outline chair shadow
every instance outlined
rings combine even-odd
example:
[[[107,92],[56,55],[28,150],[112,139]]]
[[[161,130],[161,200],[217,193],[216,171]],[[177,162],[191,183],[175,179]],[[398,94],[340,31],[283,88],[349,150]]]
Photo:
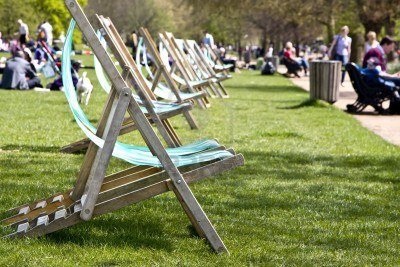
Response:
[[[165,231],[163,230],[162,219],[153,218],[155,219],[150,221],[133,215],[122,218],[116,218],[111,215],[101,218],[96,218],[89,222],[85,222],[72,227],[55,232],[41,238],[43,238],[52,243],[57,244],[72,244],[80,246],[85,246],[93,244],[99,244],[107,246],[118,247],[130,246],[136,248],[143,248],[143,247],[170,252],[173,250],[172,244],[162,236]]]
[[[17,151],[28,152],[47,153],[58,153],[60,148],[56,146],[36,146],[24,145],[6,144],[8,145],[4,145],[0,146],[0,149],[6,152],[9,151]]]

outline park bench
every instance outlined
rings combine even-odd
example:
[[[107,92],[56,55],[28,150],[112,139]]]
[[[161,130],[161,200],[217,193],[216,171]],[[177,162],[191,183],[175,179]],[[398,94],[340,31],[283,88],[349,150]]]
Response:
[[[100,215],[114,211],[126,206],[169,191],[174,193],[200,237],[207,239],[213,249],[219,253],[228,252],[223,242],[188,186],[189,183],[209,177],[244,164],[243,156],[225,148],[214,141],[214,145],[200,148],[194,144],[174,149],[165,149],[137,103],[127,82],[126,67],[121,74],[100,42],[93,28],[82,9],[76,0],[64,0],[74,20],[71,22],[63,52],[62,73],[66,96],[73,115],[79,126],[91,140],[74,189],[9,210],[7,214],[11,216],[1,221],[11,232],[7,238],[37,237],[66,228]],[[77,101],[70,71],[71,63],[72,35],[75,24],[75,19],[84,36],[105,70],[112,83],[112,87],[97,129],[93,128]],[[137,125],[147,147],[130,146],[116,142],[126,111]],[[131,168],[109,176],[105,175],[112,155],[136,165]],[[136,90],[139,85],[136,81],[134,85]]]
[[[354,63],[348,63],[345,67],[348,73],[353,87],[357,95],[356,101],[352,104],[347,105],[347,111],[353,113],[358,113],[364,110],[368,106],[372,106],[378,113],[383,114],[388,113],[388,109],[383,108],[383,102],[388,101],[393,99],[394,95],[394,91],[398,89],[392,84],[394,83],[382,81],[384,80],[379,81],[379,76],[373,77],[367,77],[361,68]]]

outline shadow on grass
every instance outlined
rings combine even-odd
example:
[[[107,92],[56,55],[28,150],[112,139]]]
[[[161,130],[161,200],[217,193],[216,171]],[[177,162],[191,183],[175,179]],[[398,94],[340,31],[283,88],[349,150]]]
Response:
[[[338,221],[370,220],[374,221],[385,220],[392,223],[400,220],[400,215],[395,207],[400,199],[398,192],[400,191],[400,178],[398,174],[398,167],[399,157],[385,156],[380,157],[362,155],[352,156],[340,156],[310,155],[298,153],[283,153],[242,151],[248,163],[244,168],[238,169],[237,173],[246,178],[240,186],[252,190],[228,190],[232,196],[231,200],[225,202],[227,211],[237,212],[264,211],[266,215],[273,210],[285,212],[301,217],[318,215],[321,220]],[[263,160],[263,165],[256,164]]]
[[[56,146],[39,146],[21,145],[7,144],[9,145],[4,145],[0,146],[0,149],[4,151],[5,152],[9,151],[12,152],[35,152],[42,153],[40,152],[47,153],[59,153],[60,148]]]
[[[171,244],[163,235],[164,231],[161,218],[152,220],[143,220],[142,216],[130,216],[125,219],[109,217],[97,218],[89,222],[85,222],[73,227],[55,232],[44,237],[47,240],[56,244],[74,244],[79,246],[96,245],[119,247],[130,246],[136,248],[146,247],[158,250],[164,250],[170,253],[173,249]]]
[[[327,103],[323,101],[319,100],[314,100],[308,99],[298,104],[293,106],[278,108],[279,109],[284,109],[288,110],[299,109],[306,107],[324,108],[330,107],[331,106]]]
[[[277,85],[279,86],[267,85],[247,84],[239,84],[237,85],[231,85],[227,86],[227,89],[236,89],[244,91],[245,90],[255,91],[267,93],[282,93],[299,92],[306,93],[300,88],[295,86],[285,85]]]
[[[251,175],[263,173],[268,174],[257,163],[262,162],[271,168],[270,172],[280,179],[289,180],[309,180],[324,177],[331,179],[351,179],[358,182],[389,183],[400,187],[400,175],[395,176],[398,172],[398,164],[400,157],[395,155],[391,156],[358,155],[350,156],[343,156],[337,155],[333,156],[321,155],[309,155],[302,153],[285,153],[267,152],[241,151],[246,159],[250,159],[254,164],[247,164],[245,168],[241,168],[241,174],[245,175]],[[352,171],[363,174],[361,176],[353,176]],[[388,173],[393,173],[393,177],[387,177]]]

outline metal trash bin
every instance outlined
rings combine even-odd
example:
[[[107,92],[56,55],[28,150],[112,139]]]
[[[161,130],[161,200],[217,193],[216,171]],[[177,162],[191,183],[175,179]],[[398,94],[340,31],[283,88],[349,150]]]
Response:
[[[323,100],[331,104],[337,101],[339,97],[339,87],[341,79],[341,73],[342,63],[339,61],[333,61],[315,60],[310,62],[310,98]]]

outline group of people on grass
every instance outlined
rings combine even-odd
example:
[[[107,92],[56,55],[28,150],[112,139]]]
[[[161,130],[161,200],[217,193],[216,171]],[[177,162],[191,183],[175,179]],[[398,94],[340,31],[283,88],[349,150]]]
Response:
[[[53,27],[48,21],[44,21],[37,27],[36,38],[31,34],[28,25],[20,19],[17,21],[18,27],[17,38],[13,39],[4,46],[5,42],[1,39],[3,50],[11,53],[11,57],[7,59],[6,58],[0,59],[0,71],[3,75],[0,84],[0,89],[14,89],[25,90],[32,89],[36,87],[43,87],[37,74],[44,69],[55,51],[53,47]]]

